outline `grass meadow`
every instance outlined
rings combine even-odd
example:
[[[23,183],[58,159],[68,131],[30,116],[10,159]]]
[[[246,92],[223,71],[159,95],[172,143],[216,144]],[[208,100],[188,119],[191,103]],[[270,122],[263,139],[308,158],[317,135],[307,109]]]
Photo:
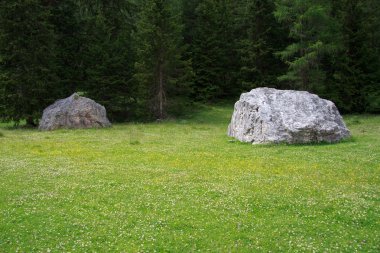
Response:
[[[108,129],[66,130],[43,132],[33,129],[13,129],[4,124],[0,125],[0,252],[380,252],[380,116],[346,116],[345,120],[354,137],[339,144],[293,145],[254,145],[238,143],[225,135],[233,107],[229,106],[208,106],[185,118],[160,123],[138,124],[117,124]]]

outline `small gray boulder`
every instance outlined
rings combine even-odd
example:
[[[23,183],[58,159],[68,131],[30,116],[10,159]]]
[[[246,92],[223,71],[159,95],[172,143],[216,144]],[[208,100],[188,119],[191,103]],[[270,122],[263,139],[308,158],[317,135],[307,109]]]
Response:
[[[43,115],[39,125],[39,130],[53,130],[63,128],[93,128],[108,127],[112,125],[107,118],[105,108],[91,99],[79,96],[79,95],[75,93],[67,98],[56,101],[55,103],[49,106],[43,111]]]
[[[239,101],[236,102],[230,125],[228,128],[228,135],[241,141],[255,144],[266,143],[290,143],[337,142],[350,136],[350,132],[345,125],[342,118],[333,102],[323,99],[315,95],[305,91],[280,90],[269,88],[258,88],[246,93],[242,94]]]

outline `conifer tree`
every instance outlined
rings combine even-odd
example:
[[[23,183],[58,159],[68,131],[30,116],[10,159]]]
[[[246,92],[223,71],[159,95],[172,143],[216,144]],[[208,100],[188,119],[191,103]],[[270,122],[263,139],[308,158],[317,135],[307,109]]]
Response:
[[[138,83],[139,101],[142,107],[141,116],[150,117],[157,119],[167,118],[170,102],[180,94],[184,94],[187,88],[187,83],[186,81],[191,74],[191,70],[189,66],[189,62],[183,60],[183,56],[184,48],[183,44],[182,27],[180,24],[181,16],[173,12],[171,1],[167,0],[145,0],[142,4],[134,38],[136,45],[137,60],[135,65],[136,69],[135,77]],[[149,114],[144,113],[145,109]]]
[[[140,0],[11,0],[0,0],[0,119],[17,122],[26,120],[30,125],[35,125],[45,107],[56,100],[78,91],[104,105],[111,120],[131,120],[135,116],[159,119],[182,111],[189,99],[206,102],[218,99],[234,99],[242,92],[260,86],[309,90],[335,102],[343,112],[380,112],[380,9],[376,0]]]
[[[333,38],[335,25],[333,20],[329,14],[329,4],[322,0],[277,0],[276,5],[275,17],[281,22],[289,26],[290,30],[289,37],[293,42],[282,51],[278,53],[282,60],[288,64],[289,68],[288,72],[279,79],[283,81],[289,81],[290,86],[294,88],[312,91],[316,91],[321,88],[320,85],[324,83],[325,77],[325,73],[321,66],[321,58],[325,53],[334,51],[336,45]]]
[[[329,66],[330,76],[326,93],[332,99],[337,102],[338,106],[346,112],[352,111],[359,112],[367,111],[372,112],[380,111],[380,46],[378,42],[380,39],[379,23],[380,9],[373,6],[376,6],[375,1],[369,0],[338,0],[334,2],[335,16],[340,25],[340,45],[342,49],[338,54],[334,55],[335,62],[332,58]]]
[[[239,49],[241,65],[240,74],[240,81],[244,90],[249,90],[256,87],[264,86],[279,87],[277,77],[284,69],[284,64],[274,55],[286,41],[286,32],[281,25],[277,24],[276,20],[273,14],[275,7],[273,0],[249,0],[240,6],[242,19],[239,22],[242,27],[240,27],[242,37],[239,44]]]
[[[193,68],[195,73],[194,88],[194,93],[196,98],[205,101],[215,98],[220,98],[235,95],[239,92],[239,87],[236,82],[239,68],[236,44],[238,36],[235,32],[235,24],[234,13],[236,5],[235,1],[225,0],[202,0],[195,10],[196,17],[193,38],[191,49],[192,53]]]
[[[78,91],[81,81],[82,81],[83,71],[81,63],[82,61],[81,50],[84,40],[83,36],[84,32],[81,21],[79,10],[79,0],[66,0],[64,1],[51,1],[51,13],[50,22],[53,26],[56,38],[56,49],[57,69],[56,74],[59,79],[55,85],[56,89],[60,89],[60,97],[66,97],[72,94],[73,92]]]
[[[84,92],[89,97],[97,101],[105,106],[107,110],[109,118],[114,121],[122,121],[131,116],[132,112],[131,108],[132,102],[132,89],[131,80],[133,75],[134,53],[132,47],[132,41],[131,34],[134,27],[134,18],[136,6],[132,2],[124,0],[98,0],[94,1],[84,1],[80,4],[81,22],[84,34],[80,51],[82,74],[79,89]]]
[[[54,101],[60,88],[55,86],[56,77],[55,76],[56,67],[55,56],[55,36],[52,25],[50,23],[51,13],[51,9],[49,5],[46,1],[36,0],[20,0],[8,1],[2,0],[0,3],[0,93],[1,117],[6,120],[12,120],[17,124],[22,120],[26,120],[28,124],[35,125],[45,106]]]

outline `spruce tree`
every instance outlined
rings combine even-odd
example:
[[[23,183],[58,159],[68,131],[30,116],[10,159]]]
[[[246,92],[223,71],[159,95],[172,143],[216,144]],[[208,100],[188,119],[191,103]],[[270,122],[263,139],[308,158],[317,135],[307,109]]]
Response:
[[[1,117],[6,120],[12,120],[17,124],[22,120],[26,120],[28,124],[35,125],[43,110],[47,105],[55,100],[60,88],[55,86],[56,80],[55,36],[53,27],[50,23],[51,13],[51,8],[46,1],[38,0],[18,0],[8,1],[2,0],[0,3],[0,93]]]
[[[97,101],[105,106],[107,110],[109,118],[114,121],[122,121],[128,119],[132,114],[133,97],[132,92],[133,89],[131,81],[133,74],[134,55],[131,34],[134,27],[134,18],[136,7],[132,2],[123,0],[97,0],[95,1],[84,1],[80,4],[81,22],[84,35],[81,40],[82,44],[80,50],[81,66],[82,72],[79,90],[85,92],[85,95]]]
[[[379,8],[373,8],[375,5],[375,1],[369,0],[336,0],[333,5],[335,17],[340,25],[340,45],[342,50],[331,59],[328,68],[330,73],[326,95],[332,99],[346,112],[376,112],[380,111],[380,47],[378,42],[380,39],[380,32],[378,28],[380,24],[379,16],[380,16]]]
[[[240,88],[237,84],[237,77],[239,69],[239,62],[236,45],[238,36],[235,32],[235,20],[236,2],[229,0],[202,0],[198,5],[195,12],[196,16],[192,44],[191,48],[192,54],[193,67],[195,75],[194,86],[194,97],[199,100],[208,101],[217,98],[229,97],[237,94]]]
[[[289,26],[289,37],[293,42],[277,54],[289,67],[288,72],[279,78],[282,81],[288,81],[290,87],[300,89],[312,91],[317,91],[324,88],[322,86],[325,80],[325,73],[321,66],[321,61],[322,57],[325,53],[334,52],[336,45],[333,36],[335,36],[335,26],[334,21],[329,14],[330,9],[329,4],[322,0],[277,0],[275,15],[279,21]]]
[[[142,5],[134,37],[136,48],[137,58],[135,66],[136,70],[135,78],[138,84],[138,99],[140,107],[140,115],[146,117],[158,119],[163,119],[168,116],[168,109],[170,109],[171,101],[186,91],[188,78],[191,74],[191,70],[188,62],[183,60],[183,56],[184,48],[183,44],[182,27],[180,24],[181,16],[173,12],[171,1],[167,0],[145,0]]]
[[[56,89],[60,89],[60,97],[66,97],[78,90],[83,76],[81,50],[84,40],[83,34],[86,32],[81,28],[83,28],[79,11],[79,0],[66,0],[64,1],[51,1],[51,13],[50,22],[53,26],[56,38],[56,49],[57,69],[56,74],[59,79],[56,84]]]
[[[239,44],[239,49],[241,65],[240,74],[240,80],[243,90],[249,90],[256,87],[266,86],[267,87],[279,87],[277,77],[284,69],[284,64],[273,54],[281,49],[282,45],[286,42],[286,31],[281,25],[277,24],[276,20],[273,14],[275,5],[273,0],[249,0],[240,6],[241,12],[241,20],[239,20],[242,37]]]

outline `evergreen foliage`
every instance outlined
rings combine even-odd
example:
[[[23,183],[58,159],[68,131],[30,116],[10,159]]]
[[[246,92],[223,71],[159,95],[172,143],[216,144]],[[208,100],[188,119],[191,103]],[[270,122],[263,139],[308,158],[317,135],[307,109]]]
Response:
[[[380,31],[378,28],[380,24],[379,20],[380,10],[375,3],[377,1],[351,0],[341,0],[335,2],[335,17],[340,25],[340,32],[341,36],[339,42],[342,49],[339,54],[335,55],[330,60],[331,64],[330,71],[332,75],[328,83],[328,93],[333,94],[332,98],[343,111],[348,112],[380,112],[380,43]]]
[[[276,78],[284,71],[284,66],[274,55],[286,41],[287,34],[285,29],[277,23],[273,14],[275,7],[274,0],[248,0],[246,4],[241,6],[242,10],[240,14],[242,18],[239,23],[243,26],[239,28],[243,35],[239,45],[240,58],[241,64],[240,75],[240,80],[242,84],[242,89],[249,90],[258,87],[277,87],[280,85]]]
[[[65,97],[70,95],[77,90],[81,80],[82,73],[80,52],[83,41],[83,31],[81,22],[78,22],[78,12],[79,6],[77,0],[66,0],[64,1],[51,1],[51,13],[49,21],[53,27],[56,39],[55,45],[56,63],[57,67],[56,71],[57,79],[55,85],[59,91],[60,97]]]
[[[325,73],[321,66],[321,59],[325,54],[334,52],[335,46],[333,37],[334,35],[334,23],[329,14],[329,5],[322,0],[280,0],[276,2],[276,10],[275,15],[278,20],[285,23],[289,26],[289,36],[293,41],[286,48],[278,53],[279,57],[289,65],[289,72],[279,77],[279,80],[288,81],[291,88],[313,91],[317,91],[324,82],[325,78]]]
[[[105,106],[112,121],[162,119],[180,112],[192,101],[212,102],[221,99],[236,99],[239,94],[256,87],[266,86],[284,89],[298,89],[311,91],[336,103],[342,112],[357,112],[380,113],[380,9],[376,0],[189,0],[67,0],[63,1],[47,0],[0,0],[0,119],[17,123],[26,120],[29,125],[36,125],[44,108],[57,99],[66,97],[75,92],[80,92]]]
[[[138,93],[137,101],[141,107],[140,115],[151,118],[160,119],[166,118],[169,107],[176,96],[186,94],[187,86],[187,81],[191,75],[191,70],[188,62],[184,60],[184,52],[185,48],[183,43],[182,28],[179,22],[181,15],[174,13],[170,0],[145,0],[141,7],[142,9],[136,27],[136,32],[134,38],[137,56],[135,65],[136,69],[135,77],[138,84]]]
[[[208,101],[214,98],[227,97],[229,95],[234,94],[233,90],[239,89],[236,80],[238,67],[237,62],[237,52],[235,44],[234,24],[233,13],[234,8],[233,1],[227,0],[204,0],[199,3],[195,10],[196,20],[195,20],[193,40],[191,45],[193,68],[195,73],[194,88],[194,97],[203,101]]]
[[[83,74],[80,89],[85,92],[85,95],[97,101],[106,107],[111,120],[121,121],[131,116],[133,103],[132,86],[131,80],[133,75],[134,54],[133,49],[131,33],[134,28],[133,18],[136,7],[134,4],[128,1],[116,0],[99,0],[95,2],[82,3],[82,25],[84,30],[85,36],[82,40],[81,53],[82,68]]]
[[[22,0],[8,1],[2,0],[0,3],[0,85],[1,97],[0,104],[1,108],[0,112],[3,119],[14,121],[17,125],[23,119],[27,120],[28,124],[35,125],[36,121],[41,114],[42,110],[59,95],[59,87],[55,87],[56,77],[56,63],[55,65],[56,53],[54,27],[49,21],[51,18],[51,6],[44,1],[38,0]]]

